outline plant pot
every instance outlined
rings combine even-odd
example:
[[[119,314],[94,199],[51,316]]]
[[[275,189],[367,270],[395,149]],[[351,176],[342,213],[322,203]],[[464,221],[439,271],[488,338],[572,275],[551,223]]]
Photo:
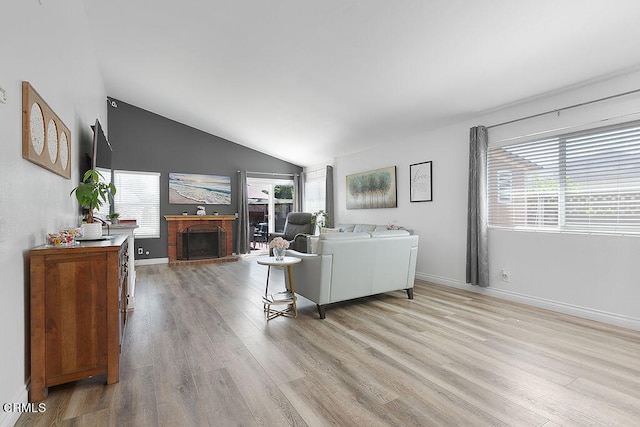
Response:
[[[82,223],[81,227],[83,231],[83,240],[100,239],[102,236],[102,223]]]

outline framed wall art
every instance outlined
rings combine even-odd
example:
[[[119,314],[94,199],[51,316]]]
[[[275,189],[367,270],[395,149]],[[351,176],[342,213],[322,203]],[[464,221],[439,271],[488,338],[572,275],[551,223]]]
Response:
[[[410,202],[424,202],[433,201],[432,188],[432,161],[428,161],[426,162],[418,163],[410,165]]]
[[[206,204],[231,205],[231,178],[227,176],[178,173],[169,173],[169,204]]]
[[[23,132],[22,151],[23,158],[68,179],[71,179],[71,135],[69,129],[28,82],[22,81]]]
[[[393,166],[346,176],[346,209],[397,208],[397,198],[396,167]]]

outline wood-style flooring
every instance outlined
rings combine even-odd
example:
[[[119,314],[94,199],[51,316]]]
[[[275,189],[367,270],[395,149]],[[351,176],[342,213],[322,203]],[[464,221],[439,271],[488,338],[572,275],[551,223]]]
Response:
[[[129,317],[121,359],[120,382],[106,387],[104,376],[50,388],[44,413],[23,413],[17,426],[284,426],[640,426],[640,332],[628,330],[424,282],[416,282],[414,301],[401,291],[329,306],[324,320],[319,320],[316,305],[299,297],[299,317],[265,320],[261,301],[268,268],[257,264],[252,256],[233,263],[175,267],[161,265],[137,267],[136,307]],[[284,281],[281,270],[275,268],[271,277],[276,288]]]

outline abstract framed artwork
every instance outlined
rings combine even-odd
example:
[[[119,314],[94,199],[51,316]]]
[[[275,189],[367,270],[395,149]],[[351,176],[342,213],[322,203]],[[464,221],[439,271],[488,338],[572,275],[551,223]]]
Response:
[[[169,173],[169,204],[190,204],[231,205],[231,178],[226,176],[195,174],[179,173]]]
[[[393,208],[397,207],[397,198],[396,167],[392,166],[346,176],[346,205],[347,209],[363,209],[386,208]]]
[[[23,124],[22,155],[24,159],[51,171],[67,179],[71,179],[71,135],[69,129],[43,99],[27,81],[22,81],[22,106]]]
[[[409,165],[410,171],[410,202],[424,202],[433,201],[432,188],[432,161],[428,161]]]

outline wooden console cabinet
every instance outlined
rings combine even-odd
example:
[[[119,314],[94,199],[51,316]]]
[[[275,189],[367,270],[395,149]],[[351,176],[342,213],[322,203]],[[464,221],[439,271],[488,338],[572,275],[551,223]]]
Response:
[[[119,382],[119,358],[126,320],[126,303],[128,272],[128,252],[127,235],[121,235],[109,240],[82,243],[72,248],[38,247],[30,250],[31,287],[30,291],[31,345],[31,381],[30,402],[42,401],[47,395],[48,387],[89,377],[106,374],[106,384]]]

